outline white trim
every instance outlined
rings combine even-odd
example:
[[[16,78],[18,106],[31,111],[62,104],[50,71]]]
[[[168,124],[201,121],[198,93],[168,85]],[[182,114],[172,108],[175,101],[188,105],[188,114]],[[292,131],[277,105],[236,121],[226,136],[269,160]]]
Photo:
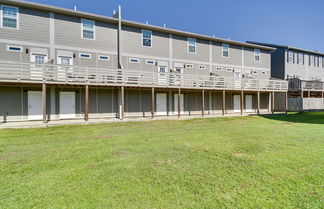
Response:
[[[1,11],[0,15],[1,19],[0,20],[1,24],[1,28],[16,30],[19,30],[19,22],[20,24],[19,17],[19,9],[20,8],[11,6],[5,5],[1,5],[0,10]],[[3,7],[13,8],[17,10],[16,23],[16,28],[4,27],[3,24]]]
[[[141,46],[147,48],[152,48],[153,46],[153,34],[151,30],[142,29],[141,32]],[[150,32],[150,37],[151,45],[149,46],[144,46],[144,33],[142,32]]]
[[[96,22],[92,20],[81,18],[81,37],[82,39],[91,40],[96,40]],[[83,32],[84,30],[83,25],[83,21],[86,21],[93,22],[93,28],[92,30],[93,34],[93,38],[85,38]]]
[[[297,64],[302,65],[304,64],[304,53],[302,52],[298,52],[297,55]],[[301,63],[299,59],[300,58],[300,54],[301,56]]]
[[[91,59],[92,57],[92,55],[88,53],[79,53],[79,58],[86,59]],[[81,56],[84,55],[88,57]]]
[[[287,50],[287,62],[291,64],[294,62],[294,52],[291,50]],[[291,62],[290,60],[290,55],[292,55],[291,59],[292,58]]]
[[[254,62],[261,62],[261,50],[259,49],[254,49]],[[256,59],[257,55],[259,58],[259,60]]]
[[[6,46],[7,51],[14,52],[22,52],[23,51],[23,47],[19,46],[9,45]],[[13,50],[9,48],[18,48],[21,50]]]
[[[155,65],[156,63],[156,61],[154,60],[146,60],[146,64],[151,65]],[[151,63],[150,64],[150,62],[151,62]]]
[[[197,50],[197,46],[196,42],[197,42],[196,38],[188,37],[187,38],[187,52],[192,54],[196,54]],[[190,52],[190,50],[189,50],[191,45],[190,44],[190,40],[189,42],[190,38],[192,40],[194,40],[194,45],[195,51],[194,52]]]
[[[225,58],[229,58],[230,56],[230,45],[225,43],[222,43],[222,57]],[[227,46],[228,50],[227,49],[228,55],[229,56],[224,56],[224,51],[227,51],[223,49],[225,48],[223,47]]]
[[[110,56],[106,55],[98,55],[98,60],[107,61],[111,60],[110,59]],[[106,57],[108,59],[102,59],[102,57]]]
[[[140,60],[137,58],[129,58],[129,63],[136,63],[136,64],[140,63]]]

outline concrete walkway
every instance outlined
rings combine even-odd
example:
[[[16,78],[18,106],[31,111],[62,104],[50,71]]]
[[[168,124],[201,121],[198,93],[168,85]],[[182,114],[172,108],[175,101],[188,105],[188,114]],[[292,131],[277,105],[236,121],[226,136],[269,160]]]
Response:
[[[158,116],[153,118],[153,119],[149,117],[129,117],[122,120],[115,118],[88,119],[90,120],[86,121],[83,119],[60,120],[56,120],[50,121],[45,124],[44,125],[42,121],[28,121],[14,122],[0,123],[0,129],[35,128],[43,128],[56,126],[71,125],[80,125],[97,124],[104,123],[127,122],[143,122],[163,120],[185,120],[197,118],[204,118],[227,117],[231,117],[257,115],[256,113],[250,113],[248,114],[246,113],[242,115],[238,114],[225,114],[227,115],[223,116],[220,114],[216,114],[208,115],[208,114],[203,117],[201,115],[189,116],[181,116],[180,118],[176,116]],[[261,113],[261,115],[267,115],[272,113]]]

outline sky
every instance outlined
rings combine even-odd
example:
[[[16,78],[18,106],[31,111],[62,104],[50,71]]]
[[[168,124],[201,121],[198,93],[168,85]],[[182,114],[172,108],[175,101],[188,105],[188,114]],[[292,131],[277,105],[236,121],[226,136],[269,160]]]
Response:
[[[254,41],[286,45],[312,50],[324,51],[324,0],[90,0],[27,0],[33,2],[73,9],[76,4],[77,10],[81,11],[109,16],[112,16],[112,11],[120,5],[122,6],[122,18],[133,21],[144,23],[148,21],[149,24],[160,26],[164,24],[169,28],[218,37],[238,41]]]

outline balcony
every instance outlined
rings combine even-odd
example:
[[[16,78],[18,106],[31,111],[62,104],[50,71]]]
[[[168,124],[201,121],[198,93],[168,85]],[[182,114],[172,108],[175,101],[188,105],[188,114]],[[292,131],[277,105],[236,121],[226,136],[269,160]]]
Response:
[[[288,82],[289,84],[289,91],[324,91],[324,82],[318,81],[308,81],[302,80],[295,78],[291,79],[290,78]]]
[[[236,79],[233,77],[207,76],[196,74],[181,74],[174,72],[166,72],[162,73],[153,71],[145,71],[126,69],[115,69],[97,68],[50,64],[41,64],[16,62],[0,61],[0,83],[44,83],[48,84],[77,85],[112,86],[146,87],[167,88],[199,89],[214,90],[234,90],[257,91],[287,91],[289,82],[281,80],[271,80],[265,79],[261,80],[257,79]]]

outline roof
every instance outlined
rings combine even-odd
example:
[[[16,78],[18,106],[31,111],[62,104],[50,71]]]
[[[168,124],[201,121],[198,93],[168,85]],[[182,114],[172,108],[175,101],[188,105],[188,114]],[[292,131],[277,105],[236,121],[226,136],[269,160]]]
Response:
[[[251,41],[247,41],[247,43],[256,44],[260,45],[265,46],[276,48],[280,48],[289,49],[293,50],[300,51],[304,52],[318,55],[323,56],[324,56],[324,53],[323,53],[316,51],[309,50],[296,47],[294,47],[286,45],[280,45],[276,44],[266,43]]]
[[[161,27],[132,21],[126,20],[122,20],[121,23],[125,26],[131,26],[140,28],[153,30],[172,34],[192,37],[200,39],[237,45],[253,48],[264,49],[262,50],[271,51],[275,49],[273,47],[255,44],[224,39],[211,36],[203,35],[195,33],[187,32],[179,30]],[[0,0],[0,3],[5,3],[16,6],[36,9],[50,12],[54,12],[68,15],[82,17],[105,22],[116,23],[118,22],[118,19],[113,17],[109,17],[101,15],[78,11],[42,4],[19,0]]]

